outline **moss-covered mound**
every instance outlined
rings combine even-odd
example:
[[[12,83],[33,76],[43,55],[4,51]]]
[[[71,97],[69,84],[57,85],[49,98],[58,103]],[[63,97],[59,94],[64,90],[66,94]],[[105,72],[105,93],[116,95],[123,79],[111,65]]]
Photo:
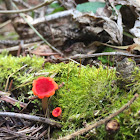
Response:
[[[111,113],[113,113],[121,107],[126,103],[132,98],[134,93],[139,92],[139,80],[133,86],[129,91],[124,90],[119,88],[116,83],[117,79],[115,73],[115,69],[103,69],[102,66],[98,68],[86,66],[87,67],[81,67],[73,63],[64,64],[64,63],[57,64],[53,64],[47,63],[43,68],[42,65],[44,61],[43,58],[33,56],[32,58],[28,56],[24,57],[2,56],[1,54],[0,59],[0,90],[5,90],[6,82],[9,76],[9,82],[12,78],[13,81],[12,92],[18,100],[26,102],[28,97],[33,95],[31,90],[32,86],[32,81],[39,76],[46,74],[45,76],[50,76],[55,74],[54,80],[60,85],[64,81],[65,85],[57,91],[55,95],[51,98],[50,107],[50,114],[54,108],[58,106],[62,108],[62,118],[60,121],[62,122],[63,126],[61,130],[53,130],[52,135],[53,138],[57,138],[71,133],[78,129],[83,128],[85,123],[95,122],[107,116]],[[120,124],[120,130],[115,137],[116,140],[126,140],[124,139],[138,140],[140,135],[140,117],[138,113],[140,109],[140,98],[138,98],[129,108],[115,118]],[[102,126],[89,133],[87,139],[97,139],[101,140],[107,139],[107,135],[104,126]],[[28,111],[30,114],[41,113],[41,109],[35,107]],[[31,102],[37,105],[36,102],[41,102],[37,99]],[[79,137],[78,140],[83,138]],[[85,136],[83,139],[86,139]],[[26,66],[23,68],[21,67]]]

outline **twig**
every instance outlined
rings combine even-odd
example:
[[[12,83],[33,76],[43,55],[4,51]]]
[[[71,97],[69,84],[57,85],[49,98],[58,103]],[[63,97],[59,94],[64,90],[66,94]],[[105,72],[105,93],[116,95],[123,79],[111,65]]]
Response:
[[[4,45],[7,49],[9,46],[15,46],[20,44],[21,40],[0,40],[0,45]],[[25,44],[27,44],[35,42],[42,40],[37,36],[38,37],[34,37],[30,39],[23,40]],[[3,50],[1,49],[0,49],[1,52]],[[16,48],[16,50],[17,50],[17,49]]]
[[[11,20],[7,20],[7,21],[1,24],[0,23],[0,28],[2,28],[8,24],[11,23]]]
[[[45,137],[45,135],[48,131],[49,130],[44,130],[38,137],[38,139],[41,139],[44,135]]]
[[[20,46],[15,46],[8,48],[0,49],[0,53],[1,53],[5,50],[10,51],[8,52],[18,51],[19,47]],[[31,47],[37,45],[37,46],[41,44],[41,42],[38,42],[34,43],[26,44],[22,45],[22,49],[30,48]],[[21,41],[22,41],[22,40],[21,39]]]
[[[0,116],[14,117],[22,119],[33,120],[31,121],[36,121],[48,124],[50,125],[59,127],[59,128],[63,126],[59,123],[61,122],[54,121],[53,119],[49,119],[47,118],[41,117],[30,115],[18,113],[8,112],[0,112]]]
[[[58,89],[62,88],[65,84],[63,81],[58,87]]]
[[[48,0],[44,2],[43,3],[36,6],[32,8],[19,10],[10,10],[4,11],[6,10],[2,11],[1,9],[0,14],[10,14],[23,13],[35,10],[36,9],[38,9],[46,5],[48,5],[54,1],[55,0]]]
[[[18,101],[20,106],[21,107],[26,108],[28,104],[21,102],[20,102],[17,100],[8,96],[1,96],[0,99],[1,100],[5,101],[13,105],[15,105]]]
[[[0,91],[0,96],[10,96],[11,94],[12,93]]]
[[[13,78],[10,82],[8,90],[8,92],[10,92],[13,84]]]
[[[102,53],[90,54],[85,55],[87,54],[78,54],[74,56],[72,56],[68,58],[58,58],[55,60],[59,62],[64,61],[68,61],[70,59],[78,59],[89,58],[101,56],[120,56],[133,57],[140,58],[140,55],[135,55],[127,53],[119,52],[106,52]]]
[[[59,139],[57,140],[68,140],[76,137],[77,136],[81,135],[96,127],[98,127],[103,124],[104,124],[108,121],[112,119],[112,118],[116,116],[122,112],[126,109],[137,99],[138,95],[139,94],[135,94],[133,98],[126,104],[117,111],[116,112],[111,114],[107,117],[99,121],[94,123],[95,124],[87,125],[86,127],[79,130],[71,134],[66,136]]]
[[[60,12],[53,14],[49,15],[44,17],[38,18],[32,21],[34,22],[30,23],[34,26],[45,22],[48,21],[50,21],[62,18],[68,16],[72,15],[73,11],[74,10],[68,10]]]
[[[22,39],[21,41],[18,48],[17,53],[18,58],[19,57],[21,53],[22,49],[22,48],[24,45],[24,41]]]
[[[33,54],[41,56],[49,56],[54,55],[58,55],[60,53],[39,53],[34,51],[30,51],[31,54]]]
[[[32,136],[33,135],[43,128],[43,125],[42,125],[39,127],[30,134],[29,136]]]

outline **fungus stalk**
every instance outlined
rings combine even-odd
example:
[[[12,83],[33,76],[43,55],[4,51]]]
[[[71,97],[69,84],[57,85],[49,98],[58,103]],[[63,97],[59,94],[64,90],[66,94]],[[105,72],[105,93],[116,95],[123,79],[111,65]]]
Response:
[[[46,97],[45,96],[42,100],[42,107],[43,111],[46,115],[47,117],[48,111],[48,98]]]

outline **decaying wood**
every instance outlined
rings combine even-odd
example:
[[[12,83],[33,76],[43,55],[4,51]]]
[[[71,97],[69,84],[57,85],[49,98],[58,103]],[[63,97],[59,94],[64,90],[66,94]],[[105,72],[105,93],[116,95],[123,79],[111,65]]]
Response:
[[[50,125],[59,127],[59,128],[63,126],[58,122],[57,122],[52,119],[45,118],[31,115],[23,114],[19,113],[7,112],[0,112],[0,116],[11,117],[16,117],[17,118],[30,120],[40,122],[45,123]]]
[[[103,124],[104,124],[110,120],[114,117],[121,113],[122,112],[126,109],[138,98],[138,94],[135,94],[133,98],[126,104],[117,111],[116,112],[111,114],[105,118],[99,121],[94,123],[95,124],[87,125],[86,127],[79,130],[71,134],[64,137],[57,139],[60,140],[68,140],[76,137],[80,135],[82,135],[92,129],[96,127],[98,127]]]

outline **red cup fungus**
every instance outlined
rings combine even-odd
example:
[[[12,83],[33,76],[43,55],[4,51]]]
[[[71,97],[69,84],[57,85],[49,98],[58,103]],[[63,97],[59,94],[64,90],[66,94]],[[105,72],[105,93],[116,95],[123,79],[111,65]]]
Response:
[[[57,84],[52,78],[48,77],[39,77],[39,78],[33,81],[33,86],[32,90],[34,94],[35,95],[39,97],[41,99],[43,99],[45,97],[49,97],[55,94],[55,90],[58,89],[58,85]]]
[[[62,111],[60,107],[56,107],[52,112],[52,115],[55,117],[60,117],[62,112]]]
[[[42,99],[42,107],[44,112],[47,111],[48,105],[48,98],[53,95],[55,94],[55,90],[59,89],[58,88],[58,85],[57,84],[52,78],[48,77],[39,77],[39,78],[33,81],[33,86],[32,90],[34,95],[38,96],[38,98]]]

